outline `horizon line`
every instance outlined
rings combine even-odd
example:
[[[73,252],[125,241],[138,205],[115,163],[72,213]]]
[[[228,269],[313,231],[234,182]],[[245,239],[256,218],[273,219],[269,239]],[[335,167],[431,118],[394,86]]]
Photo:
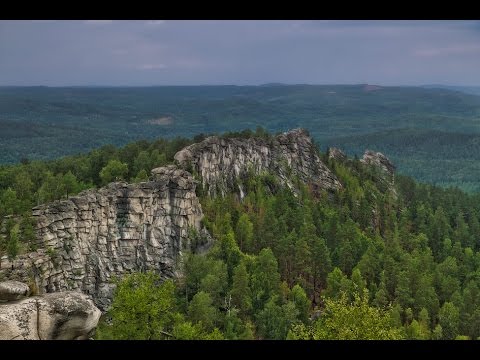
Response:
[[[39,87],[48,88],[137,88],[160,87],[220,87],[224,86],[239,87],[246,87],[289,86],[364,86],[368,85],[386,87],[440,87],[444,86],[453,87],[464,87],[471,88],[480,87],[480,85],[446,84],[447,83],[424,84],[419,84],[415,85],[411,84],[404,84],[386,85],[375,83],[327,83],[323,84],[315,83],[292,83],[270,82],[269,83],[253,84],[186,84],[178,85],[180,84],[133,85],[108,85],[104,84],[96,85],[94,84],[84,85],[13,85],[9,84],[5,85],[0,84],[0,88],[23,88],[34,87],[41,88]]]

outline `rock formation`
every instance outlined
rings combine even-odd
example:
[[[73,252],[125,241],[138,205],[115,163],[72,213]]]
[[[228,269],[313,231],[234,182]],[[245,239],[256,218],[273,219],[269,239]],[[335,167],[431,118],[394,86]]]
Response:
[[[370,150],[366,150],[361,160],[360,161],[366,164],[376,166],[383,170],[388,175],[393,178],[395,170],[394,164],[383,154],[379,152],[375,152]]]
[[[190,226],[200,231],[200,221],[203,215],[195,190],[196,183],[189,173],[172,165],[152,170],[153,181],[136,184],[113,183],[106,187],[96,190],[88,190],[74,197],[34,208],[33,215],[37,221],[38,251],[17,257],[12,263],[2,262],[0,274],[9,279],[16,279],[36,284],[39,294],[69,290],[81,291],[92,296],[95,302],[100,308],[105,309],[110,303],[114,286],[111,282],[115,277],[133,271],[156,270],[165,278],[174,277],[176,261],[187,238]]]
[[[333,147],[329,147],[328,150],[327,155],[329,159],[333,159],[339,161],[345,161],[347,158],[346,154],[341,150],[337,148]]]
[[[237,180],[250,170],[257,174],[267,171],[277,176],[283,184],[294,190],[291,176],[298,176],[300,180],[318,189],[329,190],[336,190],[343,187],[335,176],[322,162],[311,139],[306,131],[302,129],[296,129],[268,139],[255,137],[251,138],[230,138],[210,137],[199,143],[193,144],[180,151],[175,155],[175,159],[182,168],[191,170],[201,177],[203,185],[211,196],[224,195],[230,191],[239,192],[242,198],[244,194],[244,190]]]
[[[203,183],[211,195],[224,194],[228,191],[244,191],[238,178],[251,171],[258,174],[267,171],[277,176],[283,185],[295,188],[292,180],[295,176],[315,189],[332,191],[342,186],[333,173],[322,163],[312,142],[306,131],[299,129],[270,138],[228,139],[211,137],[200,143],[189,146],[176,154],[175,159],[182,168],[172,165],[152,170],[152,180],[138,184],[112,183],[105,188],[88,190],[68,199],[33,208],[33,216],[36,220],[37,251],[19,256],[11,263],[6,256],[0,259],[0,278],[27,282],[35,293],[43,294],[71,290],[80,291],[90,296],[98,307],[105,311],[110,305],[114,288],[112,280],[129,272],[151,270],[157,271],[164,278],[175,277],[177,269],[176,263],[183,248],[188,246],[188,231],[193,228],[200,232],[205,240],[196,245],[198,251],[205,251],[211,243],[208,233],[201,227],[202,209],[196,194],[197,181],[186,169],[200,175]],[[8,290],[0,290],[10,299],[22,297],[26,288],[11,285]]]
[[[64,340],[83,339],[88,339],[98,324],[101,313],[88,296],[80,292],[58,292],[0,304],[0,340],[49,340],[60,339]],[[0,283],[0,289],[13,289],[12,284]],[[28,289],[26,283],[22,285]]]
[[[367,165],[372,166],[380,170],[377,177],[378,181],[378,184],[382,184],[383,191],[390,191],[393,197],[397,197],[397,193],[394,186],[395,176],[395,171],[396,169],[393,163],[383,154],[379,152],[375,152],[370,150],[366,150],[360,162],[361,162]]]

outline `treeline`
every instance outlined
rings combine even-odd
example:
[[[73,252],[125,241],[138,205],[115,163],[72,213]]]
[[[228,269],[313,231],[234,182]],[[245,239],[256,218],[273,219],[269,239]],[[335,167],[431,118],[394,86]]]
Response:
[[[34,206],[55,200],[66,198],[88,188],[103,186],[112,181],[127,181],[132,182],[147,179],[151,169],[173,162],[173,157],[177,151],[189,144],[193,140],[182,138],[177,138],[170,140],[160,139],[153,141],[137,141],[120,148],[108,144],[85,155],[71,156],[47,162],[23,160],[19,165],[0,166],[0,216],[13,214],[18,215],[30,210]]]
[[[242,201],[234,194],[213,199],[205,196],[201,201],[205,216],[204,223],[216,240],[214,248],[206,255],[188,254],[183,261],[183,276],[173,283],[171,313],[177,318],[156,328],[168,333],[152,338],[211,338],[240,339],[461,339],[477,339],[480,335],[480,255],[479,198],[454,189],[443,189],[429,185],[418,184],[408,177],[397,176],[395,187],[388,187],[375,170],[356,161],[341,163],[330,160],[328,164],[346,187],[335,194],[314,195],[307,187],[297,184],[301,190],[297,195],[277,185],[269,174],[249,177],[243,182],[248,194]],[[125,329],[143,326],[134,318],[143,318],[138,314],[126,315],[133,308],[123,296],[116,295],[111,314],[111,326],[103,325],[99,332],[99,338],[112,338],[143,337]],[[142,282],[137,279],[137,286],[130,283],[130,292],[135,293]],[[199,241],[193,233],[193,243]]]

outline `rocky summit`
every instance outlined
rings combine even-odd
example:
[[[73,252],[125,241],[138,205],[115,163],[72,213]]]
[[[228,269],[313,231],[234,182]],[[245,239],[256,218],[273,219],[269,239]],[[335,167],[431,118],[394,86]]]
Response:
[[[210,137],[199,143],[193,144],[180,151],[174,156],[179,165],[199,175],[202,180],[202,184],[211,196],[224,195],[231,191],[238,192],[242,198],[245,191],[237,179],[250,171],[256,174],[268,172],[274,175],[285,185],[291,189],[295,189],[291,176],[297,176],[300,180],[316,189],[334,191],[342,187],[335,175],[325,166],[319,157],[316,148],[306,130],[302,129],[297,129],[269,138],[254,137],[246,138],[223,138],[215,136]]]
[[[384,154],[370,150],[366,150],[362,158],[360,161],[365,164],[374,166],[380,169],[387,175],[390,182],[394,183],[395,166]]]
[[[341,150],[337,148],[333,147],[329,147],[328,150],[327,155],[329,159],[334,159],[338,161],[345,161],[347,158],[346,154]]]

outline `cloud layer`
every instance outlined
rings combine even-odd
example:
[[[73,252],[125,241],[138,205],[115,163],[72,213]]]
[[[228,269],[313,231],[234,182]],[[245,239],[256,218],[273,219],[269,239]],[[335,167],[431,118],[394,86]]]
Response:
[[[329,84],[344,84],[365,83],[389,85],[449,84],[480,85],[480,22],[476,21],[178,21],[150,20],[146,21],[76,20],[72,21],[0,21],[0,85],[134,85],[259,84],[271,82]]]

